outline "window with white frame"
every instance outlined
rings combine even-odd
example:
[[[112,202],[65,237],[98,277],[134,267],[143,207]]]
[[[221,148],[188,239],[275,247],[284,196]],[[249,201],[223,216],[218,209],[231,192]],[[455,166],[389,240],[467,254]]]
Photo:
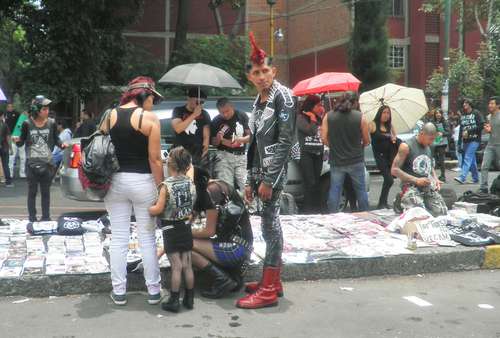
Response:
[[[405,15],[404,11],[405,1],[403,0],[389,0],[388,10],[388,14],[389,16],[398,17],[402,17]]]
[[[389,67],[395,69],[401,69],[405,68],[405,46],[397,45],[391,45],[389,48],[388,63]]]

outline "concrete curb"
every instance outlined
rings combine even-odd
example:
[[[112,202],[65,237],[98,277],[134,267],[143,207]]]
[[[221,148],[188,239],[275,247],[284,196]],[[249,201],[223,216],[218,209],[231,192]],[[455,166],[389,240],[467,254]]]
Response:
[[[459,246],[454,248],[431,248],[419,249],[414,255],[404,255],[387,257],[342,259],[338,259],[307,264],[288,264],[283,269],[282,278],[286,281],[351,278],[390,275],[412,275],[416,274],[475,270],[493,266],[485,264],[492,258],[485,259],[485,252],[495,252],[497,265],[500,261],[500,246],[493,250],[476,247],[472,248]],[[17,279],[0,279],[0,296],[14,296],[37,297],[60,296],[72,294],[100,293],[109,292],[111,288],[110,273],[105,274],[85,275],[71,275],[24,277]],[[146,291],[142,274],[128,274],[128,291]],[[261,275],[261,266],[251,266],[245,275],[245,280],[258,280]],[[162,270],[162,280],[163,287],[168,288],[170,278],[169,270]],[[196,281],[197,286],[203,286],[207,284],[207,276],[197,272]]]

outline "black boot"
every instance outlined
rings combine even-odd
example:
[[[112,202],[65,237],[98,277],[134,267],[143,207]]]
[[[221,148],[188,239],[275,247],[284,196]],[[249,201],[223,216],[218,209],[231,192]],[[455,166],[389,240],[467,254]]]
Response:
[[[185,289],[185,292],[184,297],[182,302],[184,307],[187,309],[192,310],[194,306],[194,289]]]
[[[201,270],[208,273],[215,278],[211,288],[207,290],[202,291],[202,296],[208,298],[215,299],[223,297],[226,294],[237,287],[237,282],[230,278],[229,275],[214,265],[210,263],[210,264]]]
[[[179,292],[170,292],[170,295],[168,301],[161,304],[161,308],[166,311],[172,312],[176,313],[179,312],[180,305],[179,300]]]

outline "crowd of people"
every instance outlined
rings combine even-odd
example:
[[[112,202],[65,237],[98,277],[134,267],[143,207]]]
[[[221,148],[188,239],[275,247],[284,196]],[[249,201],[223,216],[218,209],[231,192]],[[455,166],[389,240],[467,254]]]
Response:
[[[28,110],[20,113],[15,110],[12,102],[8,102],[5,111],[0,111],[0,175],[4,180],[5,188],[14,188],[14,178],[24,179],[28,182],[27,205],[30,222],[50,220],[50,188],[59,167],[62,161],[64,149],[74,135],[65,120],[56,120],[49,117],[49,106],[52,101],[40,95],[33,99]],[[77,123],[75,136],[82,137],[89,136],[95,131],[96,127],[89,113],[82,111],[82,121]],[[42,217],[37,219],[36,200],[38,189],[40,189],[41,197]]]
[[[160,304],[165,311],[176,312],[194,307],[194,267],[212,277],[212,284],[201,295],[210,298],[220,298],[243,287],[242,274],[252,251],[253,237],[247,206],[257,198],[262,202],[261,225],[266,247],[261,280],[245,285],[246,296],[236,302],[239,308],[254,309],[276,305],[284,293],[281,281],[283,240],[280,219],[280,205],[293,146],[300,144],[300,166],[304,187],[304,213],[322,213],[319,189],[325,146],[330,150],[330,183],[327,208],[329,213],[338,213],[342,191],[347,187],[352,210],[365,211],[369,206],[365,175],[364,148],[371,143],[377,167],[383,176],[383,185],[377,208],[389,208],[389,192],[397,177],[402,185],[393,206],[397,212],[420,206],[436,216],[448,213],[439,191],[446,178],[445,157],[450,144],[455,143],[461,174],[455,180],[463,185],[470,171],[474,183],[480,183],[475,156],[483,132],[491,134],[483,159],[480,191],[488,191],[488,170],[493,162],[500,163],[500,109],[498,96],[489,100],[487,119],[473,107],[471,100],[464,100],[461,114],[446,119],[438,108],[431,109],[419,124],[414,136],[402,143],[393,125],[391,107],[382,104],[371,122],[360,112],[355,95],[344,94],[337,99],[333,107],[326,108],[322,97],[310,94],[300,105],[289,89],[275,80],[277,69],[251,36],[252,52],[246,70],[247,77],[258,93],[251,116],[237,110],[228,98],[219,99],[216,105],[220,114],[213,120],[202,106],[208,95],[198,88],[188,89],[186,104],[175,108],[172,115],[172,127],[175,132],[175,139],[167,159],[168,177],[164,176],[160,145],[161,125],[151,107],[162,98],[151,78],[141,76],[130,81],[116,108],[111,109],[101,125],[96,126],[88,112],[83,112],[74,134],[63,121],[49,119],[50,100],[42,96],[35,97],[28,112],[19,115],[8,103],[6,114],[0,114],[0,153],[7,187],[12,185],[14,159],[20,158],[20,177],[26,176],[28,181],[28,209],[30,222],[38,221],[35,202],[39,186],[42,194],[42,221],[50,219],[50,189],[55,167],[60,163],[63,150],[71,138],[88,136],[98,129],[110,135],[120,167],[113,177],[104,201],[111,223],[110,261],[112,286],[111,298],[116,305],[127,304],[127,258],[132,210],[135,216],[149,304]],[[169,300],[161,301],[161,280],[155,236],[157,226],[162,230],[164,251],[172,265]],[[212,176],[209,172],[209,145],[216,147]],[[203,227],[192,227],[201,214],[206,218]],[[183,298],[180,302],[182,284],[184,285]],[[458,140],[452,138],[458,128]],[[435,168],[441,172],[438,178]]]

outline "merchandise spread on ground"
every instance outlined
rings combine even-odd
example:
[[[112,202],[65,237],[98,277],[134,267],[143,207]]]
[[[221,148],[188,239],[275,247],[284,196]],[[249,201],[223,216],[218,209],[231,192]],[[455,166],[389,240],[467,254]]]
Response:
[[[409,249],[409,239],[415,239],[418,248],[435,245],[450,246],[457,245],[456,241],[466,245],[482,245],[500,242],[500,218],[482,214],[471,214],[464,210],[451,210],[449,215],[435,218],[421,210],[410,210],[402,215],[397,215],[391,210],[386,209],[354,214],[339,213],[334,215],[298,215],[281,217],[284,239],[283,261],[287,264],[298,264],[313,263],[324,260],[364,258],[411,254],[415,252]],[[22,276],[76,274],[96,274],[109,272],[108,251],[112,235],[102,229],[106,227],[95,221],[84,222],[82,226],[88,231],[82,235],[72,236],[49,235],[35,236],[26,233],[28,221],[13,219],[1,219],[6,226],[0,226],[0,278],[18,278]],[[251,257],[251,264],[259,264],[265,255],[265,245],[260,228],[260,217],[252,216],[251,221],[254,237],[254,250]],[[136,226],[132,222],[127,260],[135,269],[141,257],[137,236]],[[161,231],[157,229],[156,234],[158,249],[162,250],[163,242]],[[160,267],[165,268],[170,266],[164,254],[160,259]],[[43,224],[43,227],[52,228],[52,224]]]

